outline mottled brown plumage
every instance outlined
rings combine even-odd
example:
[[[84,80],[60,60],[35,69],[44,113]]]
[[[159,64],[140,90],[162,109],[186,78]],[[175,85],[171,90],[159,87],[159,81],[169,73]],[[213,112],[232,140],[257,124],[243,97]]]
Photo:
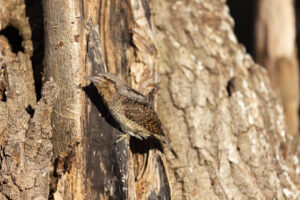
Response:
[[[89,77],[86,79],[93,81],[93,82],[103,99],[106,106],[115,120],[120,126],[122,130],[126,133],[139,139],[146,139],[152,136],[167,146],[176,158],[177,156],[176,152],[173,149],[168,143],[163,132],[161,122],[153,108],[145,96],[134,90],[128,86],[122,83],[115,75],[108,73],[104,73],[97,76]]]

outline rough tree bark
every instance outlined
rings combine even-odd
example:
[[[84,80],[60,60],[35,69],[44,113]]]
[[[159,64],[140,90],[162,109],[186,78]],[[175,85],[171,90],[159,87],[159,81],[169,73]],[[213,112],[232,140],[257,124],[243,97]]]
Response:
[[[53,104],[56,97],[56,87],[53,80],[46,82],[44,86],[41,98],[37,104],[33,78],[33,73],[30,58],[33,52],[33,48],[31,40],[31,31],[28,20],[25,14],[25,7],[23,1],[1,1],[0,24],[1,34],[6,32],[4,30],[9,27],[17,29],[22,36],[23,40],[22,44],[24,52],[13,53],[11,46],[7,38],[14,39],[7,35],[0,35],[0,64],[1,68],[0,77],[1,92],[0,111],[1,115],[0,146],[0,199],[47,199],[49,195],[49,176],[52,165],[50,161],[52,153],[52,145],[50,139],[52,135],[50,123],[50,116]]]
[[[277,0],[259,0],[257,3],[257,12],[255,28],[256,37],[256,58],[258,63],[266,67],[270,78],[272,82],[281,98],[285,114],[288,133],[293,138],[299,134],[299,119],[298,115],[299,105],[299,76],[296,41],[296,29],[294,0],[285,1]]]
[[[149,4],[145,1],[85,1],[79,2],[73,1],[43,0],[45,27],[45,73],[48,77],[52,76],[59,87],[59,94],[52,113],[53,135],[53,157],[56,163],[53,179],[52,193],[53,199],[71,199],[75,198],[100,199],[147,199],[163,197],[170,200],[170,191],[163,157],[159,151],[151,146],[151,141],[146,141],[142,143],[131,138],[130,144],[126,141],[115,144],[119,133],[103,106],[94,87],[86,86],[82,77],[89,75],[95,75],[101,71],[96,51],[91,45],[100,43],[96,40],[90,42],[93,34],[88,35],[86,23],[91,17],[94,23],[99,23],[100,41],[108,71],[116,74],[124,81],[130,82],[133,87],[150,97],[157,80],[156,69],[156,60],[157,52],[153,38],[149,13]]]
[[[2,36],[0,42],[0,63],[3,68],[2,87],[2,100],[6,98],[6,102],[0,102],[0,130],[1,163],[0,194],[2,199],[178,199],[299,199],[298,185],[293,182],[300,176],[293,173],[292,167],[299,168],[298,158],[291,154],[286,154],[286,135],[282,108],[276,98],[264,68],[255,64],[251,58],[237,41],[232,30],[233,22],[225,2],[220,0],[190,1],[152,0],[105,1],[43,0],[45,39],[45,49],[44,68],[46,82],[38,104],[28,100],[34,92],[33,83],[32,73],[29,58],[32,54],[32,50],[24,44],[25,53],[19,52],[16,57],[9,48],[7,40]],[[87,75],[95,75],[101,71],[104,63],[99,54],[100,48],[109,71],[119,76],[122,80],[149,97],[157,106],[157,110],[162,120],[166,134],[179,156],[178,160],[174,159],[170,152],[161,153],[153,141],[126,140],[115,144],[119,131],[102,104],[92,85],[87,85],[83,77]],[[21,34],[23,29],[11,22],[3,26],[5,20],[14,15],[17,5],[24,6],[24,2],[20,0],[4,2],[11,6],[1,6],[1,30],[10,24],[18,29]],[[33,117],[26,113],[25,109],[30,101],[35,109]],[[88,28],[86,23],[90,18],[99,28]],[[30,30],[24,11],[20,20]],[[284,160],[295,160],[294,167]],[[22,38],[26,42],[31,35]],[[158,88],[158,99],[154,97]]]
[[[265,70],[256,64],[237,41],[233,31],[233,22],[224,1],[193,1],[185,2],[161,1],[152,1],[156,37],[155,37],[161,56],[159,60],[160,78],[160,92],[158,98],[158,110],[164,124],[167,128],[173,145],[180,154],[182,162],[179,166],[171,162],[172,174],[172,186],[176,199],[299,199],[299,190],[292,180],[299,180],[299,174],[293,174],[292,168],[285,161],[289,156],[293,157],[296,166],[299,170],[298,157],[291,155],[286,155],[286,133],[283,118],[283,111],[275,96]]]

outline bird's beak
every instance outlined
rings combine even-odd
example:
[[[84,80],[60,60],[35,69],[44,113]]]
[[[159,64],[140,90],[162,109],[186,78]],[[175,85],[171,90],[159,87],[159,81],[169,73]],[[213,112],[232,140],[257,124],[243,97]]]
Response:
[[[87,79],[85,80],[89,80],[93,82],[94,83],[98,83],[96,84],[101,85],[102,81],[102,79],[96,76],[88,76],[83,78]]]

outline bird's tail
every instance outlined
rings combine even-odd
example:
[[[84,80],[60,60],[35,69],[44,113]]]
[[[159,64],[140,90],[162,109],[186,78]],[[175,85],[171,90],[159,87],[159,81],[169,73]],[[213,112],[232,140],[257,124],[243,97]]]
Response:
[[[166,145],[166,146],[170,151],[176,158],[177,159],[178,159],[178,155],[173,148],[168,142],[164,134],[159,134],[161,135],[155,135],[154,137],[160,141],[160,143]]]
[[[164,139],[164,143],[165,143],[167,147],[175,157],[177,159],[178,159],[178,155],[170,144],[165,140]]]

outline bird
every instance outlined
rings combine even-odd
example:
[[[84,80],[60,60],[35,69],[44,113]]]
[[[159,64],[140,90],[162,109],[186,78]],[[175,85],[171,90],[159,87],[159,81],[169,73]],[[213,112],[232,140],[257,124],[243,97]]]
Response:
[[[175,157],[178,158],[177,154],[173,148],[167,140],[163,131],[161,122],[158,116],[153,107],[145,96],[122,82],[118,77],[113,74],[107,72],[105,73],[101,73],[95,76],[86,77],[86,80],[92,81],[98,92],[101,96],[106,107],[110,113],[112,117],[117,123],[125,134],[120,138],[123,139],[129,135],[142,140],[148,139],[149,137],[153,137],[157,140],[162,144],[166,145]]]

